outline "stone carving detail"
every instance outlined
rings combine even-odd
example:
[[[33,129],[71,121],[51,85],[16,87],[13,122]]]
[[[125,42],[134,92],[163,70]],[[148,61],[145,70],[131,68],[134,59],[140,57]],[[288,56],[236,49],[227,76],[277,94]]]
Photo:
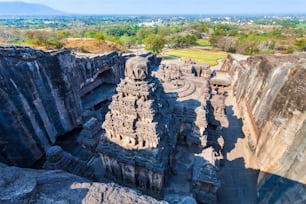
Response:
[[[216,194],[217,190],[221,185],[219,178],[218,180],[217,171],[218,170],[215,165],[215,161],[216,161],[214,149],[212,147],[208,147],[210,148],[205,149],[200,153],[202,154],[195,155],[195,160],[194,162],[192,178],[193,190],[192,190],[195,195],[196,199],[201,203],[216,203]]]
[[[214,115],[214,119],[220,122],[222,127],[228,127],[229,123],[226,115],[225,108],[225,96],[221,95],[213,95],[211,101],[211,111],[213,111]]]
[[[106,116],[105,122],[103,123],[103,127],[106,131],[106,137],[111,141],[127,149],[139,149],[156,148],[163,130],[158,125],[161,109],[163,105],[159,100],[160,96],[160,92],[158,91],[155,83],[148,79],[150,72],[148,65],[148,61],[142,57],[136,57],[127,61],[126,66],[126,79],[119,84],[117,90],[118,94],[113,97],[112,103],[109,107],[110,111]]]
[[[149,62],[148,60],[143,60],[143,57],[137,56],[139,57],[136,57],[132,60],[128,60],[126,64],[126,77],[134,81],[142,81],[146,79],[150,75],[148,66]]]
[[[85,150],[84,151],[94,152],[97,145],[99,141],[99,137],[101,133],[101,124],[96,117],[92,117],[83,125],[83,129],[80,133],[80,134],[78,138],[78,143],[83,147],[81,148]]]
[[[46,153],[47,159],[43,166],[44,169],[55,170],[59,169],[64,170],[71,173],[94,180],[96,178],[95,177],[93,169],[84,162],[76,158],[69,153],[64,151],[61,147],[57,146],[53,146],[48,149]]]
[[[117,181],[128,185],[137,187],[148,192],[158,193],[162,190],[164,182],[169,166],[169,160],[172,150],[176,143],[175,124],[172,120],[167,101],[161,86],[156,78],[151,76],[150,66],[146,58],[140,56],[129,59],[126,63],[126,78],[117,86],[117,94],[113,96],[109,109],[102,126],[106,133],[100,142],[97,148],[104,166],[106,176]],[[169,128],[169,123],[173,123],[173,127]]]
[[[250,159],[244,160],[249,168],[261,167],[258,179],[258,202],[271,204],[279,194],[285,195],[280,198],[279,202],[297,199],[297,203],[305,200],[305,161],[306,100],[305,71],[306,54],[257,56],[247,57],[235,55],[229,56],[222,68],[211,73],[216,67],[211,69],[190,59],[183,62],[172,60],[160,66],[157,72],[152,71],[150,66],[158,64],[158,60],[153,53],[134,58],[134,54],[124,55],[115,52],[104,55],[93,56],[87,55],[82,57],[72,54],[67,50],[45,52],[23,47],[0,47],[0,161],[10,165],[27,166],[39,165],[41,160],[46,157],[43,169],[60,169],[89,179],[103,181],[104,176],[112,180],[141,190],[160,198],[165,193],[164,199],[172,203],[181,203],[174,197],[183,195],[185,202],[195,203],[187,195],[193,196],[199,203],[217,203],[216,192],[220,185],[218,174],[218,165],[222,166],[222,153],[228,153],[232,139],[223,136],[240,134],[240,124],[238,116],[242,118],[244,136],[252,151],[246,151]],[[138,198],[138,193],[113,184],[100,184],[59,171],[33,170],[6,166],[0,163],[0,202],[33,203],[67,202],[110,203],[125,203],[127,199],[131,203],[158,203],[146,197]],[[231,107],[224,103],[229,92],[229,104],[232,104],[231,91],[233,87],[240,113],[233,116]],[[66,133],[70,141],[77,139],[78,145],[64,143],[61,136]],[[113,96],[117,84],[125,73],[126,77],[117,88],[117,94]],[[110,103],[109,111],[101,128],[107,108]],[[155,76],[161,78],[162,88]],[[63,145],[65,151],[54,143]],[[233,117],[237,117],[229,127]],[[226,110],[230,116],[227,120]],[[225,166],[233,166],[226,162]]]
[[[178,61],[174,62],[166,62],[161,66],[156,75],[162,79],[163,85],[169,99],[175,98],[173,114],[179,121],[177,136],[178,143],[176,147],[176,153],[174,156],[172,168],[173,175],[171,175],[172,182],[168,188],[174,191],[180,191],[180,187],[185,192],[189,191],[199,203],[216,203],[217,199],[216,193],[221,184],[217,174],[218,166],[222,157],[221,153],[224,143],[222,135],[222,128],[228,125],[227,117],[225,113],[225,96],[216,96],[211,93],[210,86],[211,70],[208,65],[197,64],[192,60],[188,59],[183,62]],[[191,161],[188,165],[182,161]],[[202,152],[195,155],[193,151]],[[179,69],[179,77],[172,77],[177,75]],[[179,182],[175,183],[176,178]],[[182,182],[184,186],[180,186]]]
[[[209,79],[211,74],[211,72],[209,68],[210,68],[210,66],[205,64],[192,64],[190,67],[192,72],[195,76],[199,77],[203,77]]]

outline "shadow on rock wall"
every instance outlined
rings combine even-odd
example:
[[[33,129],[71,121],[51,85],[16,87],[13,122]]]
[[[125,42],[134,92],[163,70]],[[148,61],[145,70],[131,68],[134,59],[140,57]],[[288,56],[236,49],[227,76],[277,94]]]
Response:
[[[244,138],[244,136],[241,128],[242,126],[242,120],[238,118],[234,115],[233,106],[226,106],[226,111],[229,123],[228,127],[223,129],[224,145],[222,152],[224,157],[223,164],[220,168],[219,172],[219,176],[221,180],[221,187],[218,191],[218,203],[225,204],[235,204],[244,203],[253,204],[257,203],[257,199],[256,188],[258,171],[251,169],[246,169],[244,158],[240,157],[241,153],[237,154],[236,158],[232,160],[228,159],[228,154],[235,150],[238,140]]]
[[[246,168],[244,158],[237,156],[235,159],[230,159],[226,156],[230,153],[233,158],[233,151],[239,139],[244,137],[241,127],[242,123],[240,119],[235,116],[233,111],[233,107],[227,105],[226,110],[229,121],[229,127],[224,129],[223,128],[224,142],[224,147],[223,151],[224,159],[224,166],[220,167],[219,175],[221,180],[221,187],[218,191],[218,203],[223,204],[223,203],[230,204],[242,204],[246,203],[250,204],[255,203],[269,204],[284,203],[306,203],[306,185],[280,176],[259,171],[255,169]]]

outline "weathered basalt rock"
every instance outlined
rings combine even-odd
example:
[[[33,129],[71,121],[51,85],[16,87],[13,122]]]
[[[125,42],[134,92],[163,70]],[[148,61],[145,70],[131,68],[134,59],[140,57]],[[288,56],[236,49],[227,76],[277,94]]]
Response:
[[[122,56],[116,52],[94,56],[86,55],[82,57],[72,54],[67,50],[45,52],[21,47],[2,47],[0,51],[0,93],[2,102],[0,116],[0,161],[21,166],[32,166],[41,158],[46,159],[43,169],[59,169],[94,180],[104,181],[104,176],[119,183],[140,189],[161,199],[164,193],[170,198],[178,197],[178,202],[196,202],[190,196],[201,202],[216,202],[216,191],[219,186],[216,163],[222,148],[222,127],[226,127],[223,96],[215,96],[211,98],[210,85],[210,70],[208,66],[198,65],[192,61],[163,66],[160,73],[152,71],[159,62],[155,55],[149,54],[135,57],[131,55]],[[21,190],[16,187],[17,195],[4,190],[1,195],[6,199],[23,200],[27,202],[79,202],[82,198],[84,203],[133,203],[137,202],[146,203],[141,197],[134,198],[125,193],[130,190],[111,184],[102,184],[92,183],[85,179],[74,183],[57,171],[40,171],[26,170],[17,177],[26,184],[28,180],[20,177],[28,177],[33,185],[23,186]],[[12,193],[18,183],[14,178],[1,183],[11,185]],[[211,134],[210,128],[216,128],[217,135]],[[124,73],[127,77],[116,87]],[[59,183],[70,191],[59,188]],[[154,76],[161,76],[162,83]],[[150,198],[146,196],[147,202],[151,202]],[[211,117],[218,124],[213,124]],[[218,143],[218,148],[212,145]],[[71,190],[77,190],[70,195]],[[120,193],[120,198],[115,197]]]
[[[14,167],[9,168],[4,165],[0,167],[1,172],[0,179],[0,202],[2,203],[6,203],[15,202],[23,200],[25,201],[27,197],[31,196],[31,195],[35,190],[37,186],[37,182],[36,179],[31,176],[27,176],[25,172],[19,170],[18,168]]]
[[[167,203],[163,201],[158,201],[149,196],[143,195],[139,192],[113,183],[96,183],[80,177],[61,171],[23,169],[15,167],[9,167],[0,163],[0,203],[6,204],[21,203],[79,203],[98,204],[103,203],[107,204],[128,203],[141,203],[148,204]]]
[[[136,186],[147,191],[156,193],[162,190],[164,182],[169,166],[169,161],[172,150],[175,145],[175,123],[169,112],[169,108],[162,89],[157,79],[151,76],[151,67],[148,60],[142,57],[136,57],[128,60],[126,64],[126,78],[118,85],[117,90],[118,94],[114,95],[103,125],[106,132],[104,139],[100,143],[97,149],[101,154],[101,158],[108,176],[118,181],[129,185]]]
[[[159,69],[156,74],[161,80],[170,103],[175,104],[172,113],[178,121],[177,144],[172,166],[172,173],[166,188],[166,199],[171,201],[182,195],[191,195],[200,203],[216,203],[217,199],[216,193],[221,184],[217,174],[219,161],[222,156],[221,152],[223,145],[222,128],[227,126],[228,123],[225,111],[225,97],[220,95],[212,95],[209,88],[210,84],[211,71],[208,66],[197,64],[190,59],[183,62],[177,61],[165,62]]]
[[[94,170],[83,161],[82,161],[77,158],[76,158],[69,153],[65,152],[61,147],[57,146],[53,146],[48,149],[46,153],[47,159],[43,166],[44,169],[53,170],[63,170],[74,174],[80,176],[93,180],[97,179],[95,177]]]
[[[123,75],[125,58],[115,52],[105,55],[90,57],[77,57],[68,50],[63,50],[51,52],[47,52],[21,47],[0,47],[0,142],[0,160],[7,163],[22,166],[31,166],[42,157],[50,145],[54,144],[58,136],[65,134],[81,124],[81,116],[83,109],[81,102],[81,90],[92,83],[100,74],[109,70],[112,73],[108,75],[108,83],[116,84]]]
[[[225,112],[225,97],[222,95],[213,95],[210,101],[211,106],[211,110],[209,110],[213,112],[213,114],[211,114],[213,117],[214,118],[209,121],[213,124],[214,124],[217,122],[221,124],[221,126],[225,128],[228,127],[229,123]]]
[[[285,200],[304,201],[306,179],[305,174],[306,165],[305,161],[306,157],[305,153],[306,149],[306,88],[306,53],[297,53],[288,55],[275,55],[244,57],[234,55],[229,56],[222,68],[223,71],[228,71],[234,79],[234,91],[238,104],[241,108],[241,113],[243,120],[243,129],[248,141],[250,148],[255,154],[257,161],[247,162],[247,165],[254,168],[259,168],[261,171],[258,181],[258,189],[260,196],[260,201],[264,203],[281,203]],[[302,192],[293,198],[289,196],[294,188],[296,192]],[[273,185],[280,185],[284,188],[274,188]],[[280,194],[284,196],[275,198],[275,196]],[[268,187],[272,191],[267,191]]]
[[[210,147],[205,149],[200,153],[202,154],[195,155],[195,159],[193,169],[192,180],[193,188],[192,190],[195,195],[196,199],[201,203],[216,203],[217,200],[216,195],[217,190],[221,185],[220,181],[218,178],[217,174],[217,170],[218,170],[215,163],[216,159],[215,157],[215,153],[214,148]]]
[[[210,66],[206,64],[193,64],[191,65],[190,66],[191,71],[195,76],[200,77],[202,77],[208,79],[210,78],[211,74]]]

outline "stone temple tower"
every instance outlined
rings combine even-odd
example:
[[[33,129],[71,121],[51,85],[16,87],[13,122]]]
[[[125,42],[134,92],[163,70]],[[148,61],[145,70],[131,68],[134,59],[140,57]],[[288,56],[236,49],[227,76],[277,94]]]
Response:
[[[129,59],[126,63],[126,69],[125,73],[126,77],[117,87],[117,94],[113,96],[112,101],[109,107],[109,111],[102,126],[106,132],[99,144],[97,150],[100,154],[105,170],[106,176],[124,184],[137,187],[148,192],[159,193],[162,189],[171,162],[172,152],[176,143],[176,130],[171,127],[176,127],[175,122],[170,113],[170,108],[161,86],[156,78],[151,76],[151,69],[148,59],[141,57],[136,57]]]

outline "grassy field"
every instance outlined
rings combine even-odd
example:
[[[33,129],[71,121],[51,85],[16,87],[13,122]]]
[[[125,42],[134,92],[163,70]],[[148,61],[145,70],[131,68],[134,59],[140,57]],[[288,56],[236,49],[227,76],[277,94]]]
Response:
[[[179,57],[183,59],[189,58],[194,60],[199,63],[203,63],[208,64],[212,66],[216,65],[218,59],[222,59],[226,58],[227,54],[226,52],[216,51],[205,50],[197,49],[172,49],[165,53],[166,55],[175,56]]]
[[[306,24],[297,24],[296,26],[299,28],[303,28],[306,27]]]
[[[211,44],[209,40],[210,39],[199,39],[196,41],[197,45],[205,47],[207,46],[211,46]]]

